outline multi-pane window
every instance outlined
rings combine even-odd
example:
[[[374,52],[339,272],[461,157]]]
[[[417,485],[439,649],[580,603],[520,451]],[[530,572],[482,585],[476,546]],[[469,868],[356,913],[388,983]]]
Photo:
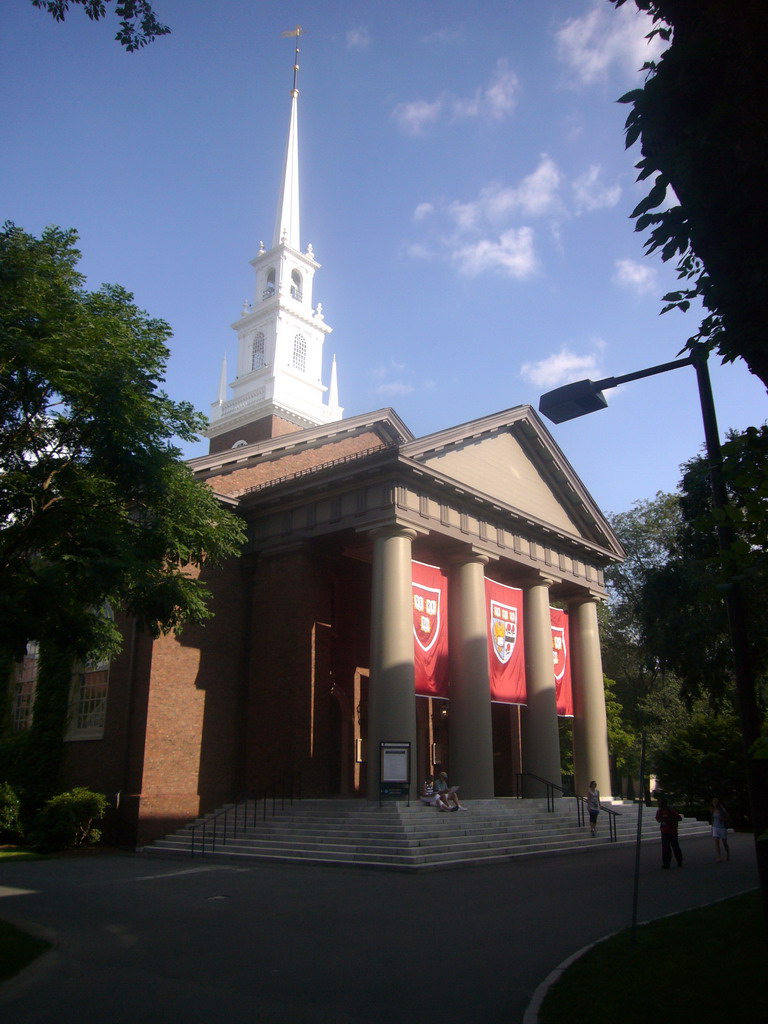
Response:
[[[297,334],[294,339],[293,354],[293,367],[301,372],[306,372],[306,365],[307,345],[306,340],[303,335]]]
[[[252,351],[251,370],[257,370],[264,366],[265,352],[265,337],[263,332],[259,331],[254,336],[252,346]]]
[[[94,739],[102,737],[105,725],[108,690],[109,662],[103,662],[74,673],[70,695],[69,721],[66,739]]]
[[[14,671],[12,690],[11,717],[11,726],[14,731],[22,731],[29,728],[32,723],[35,697],[38,666],[38,645],[31,641],[27,646],[27,650],[23,661],[17,665]]]

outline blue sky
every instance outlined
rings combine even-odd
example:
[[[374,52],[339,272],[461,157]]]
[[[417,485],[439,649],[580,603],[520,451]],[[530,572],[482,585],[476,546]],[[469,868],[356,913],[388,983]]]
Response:
[[[230,326],[254,291],[251,266],[261,238],[270,244],[289,112],[294,43],[280,32],[302,24],[299,117],[303,248],[310,242],[321,265],[313,290],[333,331],[326,342],[324,382],[336,354],[341,402],[348,416],[392,405],[417,436],[523,403],[537,406],[540,393],[569,380],[620,374],[673,359],[697,325],[696,313],[659,315],[660,296],[677,285],[673,268],[647,256],[628,216],[644,192],[634,181],[638,150],[623,150],[625,108],[615,100],[640,82],[649,26],[629,2],[617,12],[606,0],[294,0],[155,0],[156,13],[173,31],[134,55],[114,43],[115,22],[90,23],[78,9],[61,25],[23,0],[5,0],[0,7],[0,213],[33,234],[52,224],[78,229],[89,288],[115,281],[133,292],[138,304],[174,328],[166,389],[207,412],[217,393],[222,355],[234,365],[235,335]],[[680,464],[698,452],[703,439],[694,372],[685,368],[608,392],[609,410],[550,429],[601,508],[616,513],[677,484]],[[765,389],[742,365],[723,367],[714,359],[712,373],[721,431],[764,421]],[[185,454],[204,454],[203,441]]]

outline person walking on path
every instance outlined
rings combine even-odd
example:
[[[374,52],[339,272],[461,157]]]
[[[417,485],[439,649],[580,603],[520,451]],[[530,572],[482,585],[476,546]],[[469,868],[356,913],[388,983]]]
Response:
[[[662,848],[662,869],[670,869],[672,854],[674,854],[678,867],[683,867],[683,858],[678,839],[678,824],[683,818],[676,809],[670,805],[666,798],[659,797],[659,807],[656,813],[656,819],[660,825]]]
[[[729,819],[725,809],[717,798],[713,798],[711,806],[712,828],[712,835],[714,840],[717,864],[722,862],[720,844],[722,842],[725,854],[725,861],[730,861],[730,852],[727,837],[727,833],[729,825]]]
[[[587,797],[587,807],[589,815],[590,825],[590,831],[594,837],[597,833],[597,827],[598,815],[600,811],[600,796],[596,781],[590,781]]]

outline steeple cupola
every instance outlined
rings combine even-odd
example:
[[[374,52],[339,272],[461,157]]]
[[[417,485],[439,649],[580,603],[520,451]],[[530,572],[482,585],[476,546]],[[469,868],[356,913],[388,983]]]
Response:
[[[261,241],[257,255],[251,262],[255,272],[255,290],[252,301],[244,303],[240,318],[232,325],[238,336],[237,376],[231,385],[232,399],[226,400],[226,388],[220,387],[218,399],[212,406],[208,431],[211,453],[341,419],[344,410],[338,405],[335,358],[332,366],[330,391],[322,383],[323,342],[332,329],[325,322],[321,304],[313,305],[314,274],[320,268],[311,245],[301,250],[300,223],[298,139],[298,41],[300,26],[285,35],[297,36],[289,127],[272,243],[268,250]]]

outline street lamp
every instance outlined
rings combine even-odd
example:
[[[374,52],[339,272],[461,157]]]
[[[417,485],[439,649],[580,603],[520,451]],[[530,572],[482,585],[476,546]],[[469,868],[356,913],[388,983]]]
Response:
[[[717,533],[720,552],[724,554],[736,538],[725,511],[729,503],[722,471],[722,455],[708,365],[708,353],[704,345],[697,345],[688,357],[617,377],[609,377],[596,381],[584,380],[565,385],[541,396],[538,410],[556,424],[608,407],[602,392],[625,383],[685,366],[693,366],[696,372],[706,443],[713,508],[719,511]],[[746,752],[748,792],[755,834],[758,869],[762,893],[764,915],[768,926],[768,842],[761,842],[757,839],[768,827],[768,785],[764,763],[750,757],[749,750],[760,736],[761,722],[757,704],[755,681],[747,629],[747,620],[741,586],[736,579],[725,590],[724,599],[727,611],[741,726]]]

